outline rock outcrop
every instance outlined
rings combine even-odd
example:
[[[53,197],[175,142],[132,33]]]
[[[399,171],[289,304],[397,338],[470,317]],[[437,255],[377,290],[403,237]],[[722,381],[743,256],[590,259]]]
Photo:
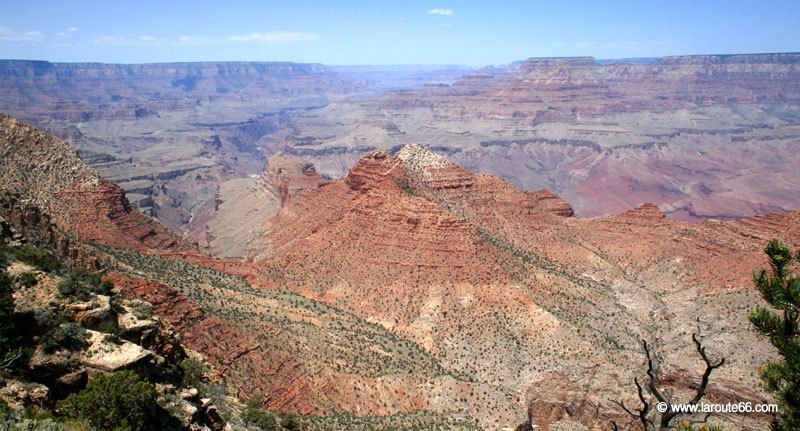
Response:
[[[318,175],[312,163],[293,157],[288,157],[279,153],[270,157],[268,161],[259,183],[260,186],[278,196],[282,206],[290,197],[295,197],[307,190],[312,190],[318,188],[328,182],[328,181]]]
[[[41,237],[53,242],[66,240],[64,234],[86,243],[95,243],[129,247],[141,250],[155,249],[164,251],[193,250],[192,246],[171,231],[131,207],[121,188],[102,178],[78,158],[74,150],[64,142],[42,131],[4,115],[0,114],[0,187],[8,203],[3,205],[4,218],[15,218],[15,225],[23,229],[29,226],[36,226],[39,231],[36,235],[25,235],[32,237]]]
[[[701,331],[709,351],[733,364],[719,370],[710,399],[768,399],[757,387],[757,377],[752,371],[773,354],[766,341],[752,332],[744,310],[759,300],[752,287],[751,270],[764,265],[762,247],[772,236],[800,244],[800,214],[793,212],[728,222],[711,221],[692,225],[671,220],[654,204],[645,204],[619,215],[588,219],[574,217],[569,204],[550,192],[523,192],[507,181],[483,174],[473,174],[422,147],[406,146],[394,154],[381,149],[367,153],[344,178],[289,199],[278,215],[264,224],[262,243],[268,247],[251,249],[251,257],[278,286],[321,301],[381,325],[418,344],[478,390],[482,383],[501,382],[507,393],[482,406],[468,404],[484,426],[495,420],[512,427],[525,420],[525,401],[511,402],[514,393],[525,392],[535,425],[544,430],[551,425],[601,428],[622,414],[609,399],[628,399],[636,394],[630,383],[641,371],[640,339],[645,338],[663,347],[664,372],[677,395],[689,392],[694,382],[691,333]],[[761,426],[766,417],[730,418],[730,427]]]
[[[90,368],[108,372],[112,372],[124,369],[134,369],[138,367],[153,367],[155,363],[147,363],[155,360],[154,354],[138,345],[124,340],[113,342],[106,339],[107,335],[99,332],[88,330],[88,343],[87,354],[81,358],[81,363]],[[143,374],[150,374],[146,371],[139,371]]]

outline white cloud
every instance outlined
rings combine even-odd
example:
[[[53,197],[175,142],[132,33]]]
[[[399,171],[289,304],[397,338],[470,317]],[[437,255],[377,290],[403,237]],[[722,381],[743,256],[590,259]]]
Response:
[[[253,33],[245,35],[234,35],[223,37],[218,37],[183,35],[176,38],[168,38],[145,35],[134,37],[125,37],[104,35],[88,39],[90,43],[100,46],[168,46],[191,45],[214,45],[240,43],[283,43],[320,40],[320,36],[315,34],[296,32],[270,32],[268,33]]]
[[[274,43],[279,42],[288,42],[309,41],[318,40],[320,35],[298,32],[270,32],[268,33],[253,33],[246,35],[242,35],[228,36],[225,40],[232,42],[270,42]]]
[[[142,46],[155,45],[161,40],[152,36],[126,37],[102,35],[89,39],[89,42],[97,46]]]
[[[61,32],[56,33],[55,35],[57,39],[65,39],[73,37],[76,34],[80,31],[80,29],[76,27],[70,27],[65,30]]]
[[[38,42],[43,40],[45,36],[41,31],[18,31],[10,27],[0,26],[0,42]]]
[[[455,13],[453,9],[445,8],[435,8],[428,11],[428,14],[439,15],[447,16],[451,16],[455,15]]]
[[[219,39],[211,37],[202,36],[182,35],[177,39],[178,44],[183,45],[208,45],[212,44],[219,43]]]

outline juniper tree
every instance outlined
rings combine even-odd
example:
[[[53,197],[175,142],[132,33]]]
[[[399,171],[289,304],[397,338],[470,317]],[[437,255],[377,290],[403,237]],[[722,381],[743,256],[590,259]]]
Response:
[[[793,257],[790,248],[778,239],[772,239],[764,249],[768,257],[771,269],[770,273],[763,269],[754,271],[755,284],[764,300],[770,305],[772,309],[760,306],[750,313],[750,320],[758,331],[769,336],[771,342],[779,352],[781,359],[767,362],[759,370],[765,389],[776,393],[780,415],[773,429],[778,430],[800,430],[800,337],[800,277],[790,273],[789,267],[794,262],[800,261],[800,251]]]

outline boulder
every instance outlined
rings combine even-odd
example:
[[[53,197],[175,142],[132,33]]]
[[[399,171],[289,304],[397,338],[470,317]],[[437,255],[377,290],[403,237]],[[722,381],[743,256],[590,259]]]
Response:
[[[150,363],[156,358],[152,351],[147,350],[136,344],[123,340],[121,340],[117,343],[110,341],[107,334],[90,330],[87,330],[89,346],[84,352],[80,360],[85,366],[104,371],[112,372],[124,369],[135,369],[138,371],[145,371],[150,368]]]
[[[74,312],[75,319],[87,326],[91,326],[101,322],[110,318],[111,312],[110,297],[105,295],[97,295],[94,299],[83,302],[78,302],[66,305],[66,309]]]

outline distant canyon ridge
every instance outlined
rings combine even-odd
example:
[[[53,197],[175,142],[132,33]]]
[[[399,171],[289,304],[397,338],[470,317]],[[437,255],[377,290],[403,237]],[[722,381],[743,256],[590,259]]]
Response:
[[[580,217],[616,214],[650,201],[669,217],[682,220],[731,219],[800,207],[800,53],[775,54],[687,56],[599,62],[592,58],[534,58],[504,66],[474,70],[457,66],[334,67],[315,64],[223,62],[126,65],[0,60],[0,111],[39,126],[71,143],[89,165],[124,189],[131,203],[171,228],[182,231],[218,256],[244,258],[248,233],[277,212],[288,190],[275,190],[276,178],[295,173],[332,178],[343,177],[366,152],[381,149],[396,150],[407,144],[421,144],[471,170],[492,173],[531,191],[545,188],[567,199]],[[266,168],[267,158],[283,153]]]

